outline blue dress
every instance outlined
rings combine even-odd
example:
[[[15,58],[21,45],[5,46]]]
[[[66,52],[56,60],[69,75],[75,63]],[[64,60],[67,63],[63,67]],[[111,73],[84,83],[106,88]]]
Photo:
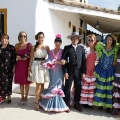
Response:
[[[64,97],[65,96],[63,91],[62,90],[63,76],[63,72],[61,68],[61,65],[58,64],[57,63],[53,69],[49,69],[50,75],[50,83],[48,89],[45,89],[42,94],[42,98],[39,103],[40,106],[46,111],[51,111],[58,112],[67,111],[69,109],[65,103],[62,97]],[[55,58],[57,58],[57,60],[61,60],[62,53],[62,49],[60,49],[58,53],[56,54],[58,55],[54,55],[54,50],[51,50],[49,56],[49,62],[51,59],[51,61]]]
[[[107,51],[104,46],[100,48],[103,48],[101,49],[100,50],[100,51],[97,49],[98,54],[100,58],[99,61],[99,62],[96,66],[94,73],[94,74],[96,78],[96,91],[94,99],[93,105],[97,106],[101,107],[100,106],[108,108],[112,108],[113,91],[111,90],[113,90],[113,86],[112,83],[114,79],[114,68],[113,64],[115,59],[114,60],[115,54],[116,53],[114,49],[110,50],[112,51]]]

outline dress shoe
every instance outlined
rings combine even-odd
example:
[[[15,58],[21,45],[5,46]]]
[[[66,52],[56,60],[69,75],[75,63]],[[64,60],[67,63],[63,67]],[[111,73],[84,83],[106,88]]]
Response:
[[[119,115],[119,113],[118,109],[116,109],[114,108],[112,112],[112,114],[117,115]]]
[[[105,112],[110,113],[111,111],[111,109],[110,108],[106,108],[105,111]]]
[[[74,105],[74,107],[77,111],[82,112],[83,111],[82,108],[78,102],[75,102]]]
[[[93,109],[93,106],[89,106],[88,104],[88,108]]]
[[[99,110],[103,110],[103,107],[101,106],[100,105]]]
[[[89,105],[86,104],[82,105],[84,108],[88,108],[88,106]]]

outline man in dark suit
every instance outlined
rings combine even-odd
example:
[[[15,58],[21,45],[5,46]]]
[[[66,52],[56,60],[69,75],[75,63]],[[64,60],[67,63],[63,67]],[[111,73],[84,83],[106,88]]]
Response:
[[[65,46],[63,52],[62,59],[66,60],[67,62],[66,64],[62,66],[65,79],[65,85],[64,89],[65,97],[64,99],[68,107],[70,107],[70,92],[73,79],[74,81],[75,92],[74,99],[74,108],[79,111],[82,112],[82,109],[79,103],[80,99],[81,87],[81,81],[82,77],[86,76],[85,75],[86,70],[86,66],[85,52],[84,48],[80,45],[78,45],[79,39],[80,37],[81,39],[81,37],[78,32],[74,32],[69,36],[67,38],[71,39],[72,43],[71,45]]]

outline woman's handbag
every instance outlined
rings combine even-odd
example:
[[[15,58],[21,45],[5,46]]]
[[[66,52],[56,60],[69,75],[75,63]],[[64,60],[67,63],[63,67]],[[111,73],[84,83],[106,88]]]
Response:
[[[31,71],[27,79],[28,81],[32,81],[32,73]]]

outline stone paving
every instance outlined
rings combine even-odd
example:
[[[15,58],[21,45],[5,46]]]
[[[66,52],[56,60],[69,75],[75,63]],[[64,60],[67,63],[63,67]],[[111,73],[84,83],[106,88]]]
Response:
[[[120,120],[120,116],[115,116],[110,113],[105,113],[105,111],[101,111],[96,108],[90,109],[83,109],[83,112],[78,112],[72,108],[70,113],[64,113],[66,112],[60,113],[48,112],[44,112],[41,108],[40,111],[35,111],[34,109],[35,97],[33,96],[35,88],[33,84],[30,89],[30,94],[28,100],[28,102],[26,106],[23,106],[19,105],[20,100],[19,87],[14,88],[13,92],[14,92],[12,96],[12,103],[10,104],[8,104],[5,102],[1,104],[0,105],[0,120]]]

